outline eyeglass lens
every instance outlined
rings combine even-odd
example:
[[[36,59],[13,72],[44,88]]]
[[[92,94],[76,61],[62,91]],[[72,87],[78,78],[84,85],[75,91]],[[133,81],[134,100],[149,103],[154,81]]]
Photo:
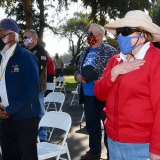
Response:
[[[29,37],[24,36],[23,39],[27,39]]]
[[[123,27],[121,28],[117,28],[116,31],[117,35],[121,34],[123,36],[127,36],[135,32],[140,32],[140,31],[136,29],[132,29],[128,27]]]

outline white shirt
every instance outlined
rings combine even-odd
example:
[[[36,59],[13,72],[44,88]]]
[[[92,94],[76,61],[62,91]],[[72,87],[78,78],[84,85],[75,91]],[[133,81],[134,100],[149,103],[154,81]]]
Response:
[[[12,56],[17,44],[15,44],[4,53],[1,53],[2,57],[1,63],[0,66],[0,89],[1,105],[4,105],[2,106],[7,107],[9,105],[7,93],[6,87],[5,76],[6,67],[9,60],[11,56]]]
[[[150,42],[148,42],[143,45],[143,46],[134,56],[135,59],[142,59],[143,60],[146,53],[150,46]],[[124,61],[128,61],[126,60],[127,56],[128,55],[124,55],[121,51],[120,53],[120,58],[117,59],[118,61],[123,60]],[[130,61],[134,60],[133,57]]]

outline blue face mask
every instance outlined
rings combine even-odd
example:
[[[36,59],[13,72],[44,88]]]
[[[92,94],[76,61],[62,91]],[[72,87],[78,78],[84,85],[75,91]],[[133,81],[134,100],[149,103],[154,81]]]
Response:
[[[141,38],[145,36],[123,36],[119,35],[117,36],[118,40],[118,44],[121,52],[125,55],[126,55],[130,53],[132,53],[130,52],[141,44],[141,43],[138,44],[134,46],[132,46],[131,41],[132,38]]]

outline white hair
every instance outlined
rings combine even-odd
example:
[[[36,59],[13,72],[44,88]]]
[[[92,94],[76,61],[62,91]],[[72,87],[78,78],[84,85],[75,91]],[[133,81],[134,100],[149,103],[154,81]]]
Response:
[[[19,34],[15,32],[14,31],[15,35],[15,41],[18,42],[19,42]]]
[[[89,28],[90,30],[90,28],[94,28],[94,27],[98,29],[102,34],[104,36],[105,35],[105,31],[104,27],[100,26],[102,25],[95,24],[91,24]]]
[[[19,34],[18,33],[11,30],[8,30],[8,34],[9,33],[11,32],[15,34],[15,41],[18,42],[19,42]]]
[[[33,29],[26,29],[25,33],[26,32],[29,32],[31,35],[32,36],[36,37],[37,40],[38,38],[37,32]]]

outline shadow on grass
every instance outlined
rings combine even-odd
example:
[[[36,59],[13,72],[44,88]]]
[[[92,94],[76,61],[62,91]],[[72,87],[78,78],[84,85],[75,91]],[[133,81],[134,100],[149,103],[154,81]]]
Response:
[[[76,81],[75,83],[73,83],[65,82],[65,88],[67,93],[71,93],[71,91],[75,90],[77,85]]]

